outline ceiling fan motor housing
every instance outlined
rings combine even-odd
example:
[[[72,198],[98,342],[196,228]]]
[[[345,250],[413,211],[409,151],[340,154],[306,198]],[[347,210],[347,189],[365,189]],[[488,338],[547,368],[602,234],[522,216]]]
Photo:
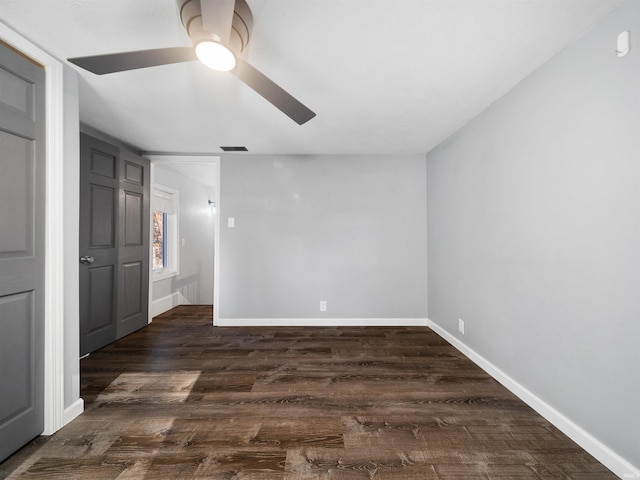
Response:
[[[194,45],[204,40],[212,40],[227,46],[235,55],[239,55],[246,47],[249,41],[253,24],[253,19],[251,11],[245,0],[236,0],[229,40],[220,37],[216,32],[210,32],[206,30],[203,25],[200,0],[177,0],[182,23],[189,37]]]

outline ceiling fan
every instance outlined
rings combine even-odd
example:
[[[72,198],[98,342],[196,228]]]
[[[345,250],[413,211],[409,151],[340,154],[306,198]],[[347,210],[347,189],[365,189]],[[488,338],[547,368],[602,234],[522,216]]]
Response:
[[[245,0],[177,0],[181,20],[193,45],[189,47],[174,47],[125,52],[83,57],[69,58],[68,61],[86,70],[99,75],[162,65],[198,60],[212,69],[223,71],[229,71],[301,126],[316,115],[316,114],[255,68],[239,57],[249,42],[253,23],[252,13]]]

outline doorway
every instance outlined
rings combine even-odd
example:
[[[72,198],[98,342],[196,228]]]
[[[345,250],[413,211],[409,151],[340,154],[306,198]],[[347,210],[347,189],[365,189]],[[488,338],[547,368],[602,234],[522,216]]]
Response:
[[[158,315],[180,304],[214,304],[217,290],[216,263],[219,193],[218,183],[220,158],[214,155],[160,154],[146,153],[152,164],[152,174],[153,182],[158,192],[158,201],[151,209],[162,209],[164,191],[174,192],[172,202],[176,202],[177,221],[177,232],[174,237],[169,236],[167,240],[170,248],[172,241],[176,249],[179,258],[177,268],[172,268],[176,273],[158,271],[152,272],[150,286],[152,302],[150,308],[152,315]]]

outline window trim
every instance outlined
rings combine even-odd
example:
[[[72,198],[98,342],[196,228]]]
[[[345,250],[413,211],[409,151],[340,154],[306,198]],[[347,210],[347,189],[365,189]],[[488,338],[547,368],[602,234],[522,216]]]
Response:
[[[179,194],[178,190],[162,185],[155,183],[153,189],[151,215],[158,210],[166,214],[166,223],[164,227],[166,231],[165,238],[165,250],[168,260],[167,266],[162,269],[154,270],[152,267],[152,274],[153,282],[164,280],[179,275],[180,256],[179,239]]]

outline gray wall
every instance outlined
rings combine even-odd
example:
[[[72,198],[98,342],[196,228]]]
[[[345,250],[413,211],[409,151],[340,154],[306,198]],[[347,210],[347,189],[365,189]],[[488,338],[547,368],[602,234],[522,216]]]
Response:
[[[184,240],[185,246],[179,246],[179,275],[171,278],[153,282],[152,295],[153,301],[177,292],[183,294],[187,301],[192,304],[213,304],[214,223],[214,217],[208,205],[208,199],[215,200],[215,193],[212,189],[181,174],[175,170],[163,165],[156,165],[154,169],[155,173],[155,183],[177,190],[179,194],[178,236],[180,241]]]
[[[527,79],[428,155],[428,211],[429,317],[630,462],[640,466],[640,378],[637,371],[640,333],[640,41],[640,2],[629,2]],[[627,57],[619,59],[614,53],[618,33],[630,28],[635,45]],[[465,319],[466,335],[457,333],[457,318]]]
[[[426,318],[426,164],[424,156],[262,156],[223,156],[221,164],[219,317],[226,318]],[[327,312],[319,312],[320,300],[327,300]],[[235,218],[235,228],[227,228],[228,217]]]

